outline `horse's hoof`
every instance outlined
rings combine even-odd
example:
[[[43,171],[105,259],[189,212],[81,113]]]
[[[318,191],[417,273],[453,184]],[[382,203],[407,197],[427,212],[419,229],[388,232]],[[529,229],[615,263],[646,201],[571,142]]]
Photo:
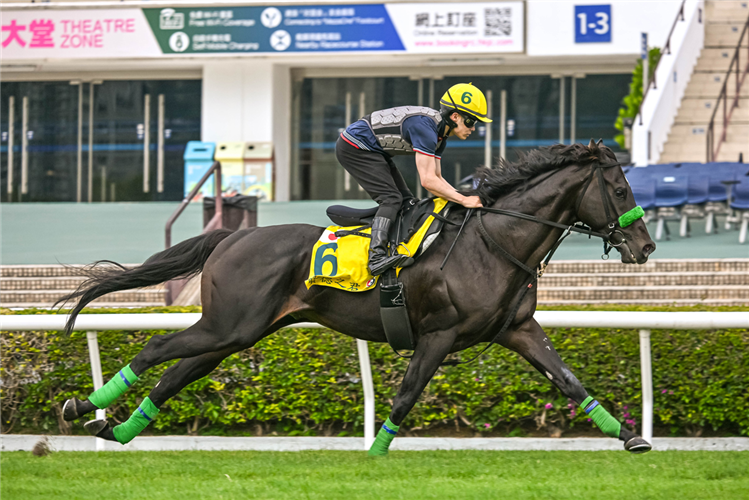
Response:
[[[640,454],[645,453],[651,450],[652,448],[651,444],[649,443],[641,437],[637,436],[630,439],[625,443],[624,448],[628,451],[634,454]]]
[[[84,428],[93,436],[107,440],[113,441],[117,441],[113,433],[112,428],[109,423],[107,419],[100,419],[98,420],[93,420],[89,421],[84,424]]]
[[[94,405],[88,401],[82,401],[76,398],[65,400],[62,411],[64,420],[67,421],[73,421],[96,409]]]

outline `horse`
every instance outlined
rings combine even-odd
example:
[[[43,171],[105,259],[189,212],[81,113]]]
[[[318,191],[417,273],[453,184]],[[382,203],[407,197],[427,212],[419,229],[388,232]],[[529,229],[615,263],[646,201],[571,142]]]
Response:
[[[641,218],[622,225],[617,217],[636,208],[632,191],[611,149],[591,140],[589,144],[555,145],[521,154],[519,160],[476,169],[477,187],[464,193],[479,195],[485,208],[475,217],[466,217],[467,209],[456,206],[447,217],[451,223],[414,264],[400,272],[415,341],[414,351],[389,415],[368,454],[387,455],[390,443],[417,399],[448,355],[488,341],[517,352],[570,399],[582,407],[605,435],[623,441],[625,450],[635,453],[650,451],[651,445],[636,433],[624,428],[584,387],[562,360],[534,316],[537,302],[534,272],[557,243],[564,230],[580,222],[617,249],[624,264],[644,264],[656,248]],[[380,316],[379,294],[375,291],[352,293],[327,287],[306,286],[313,246],[325,229],[307,224],[291,224],[231,231],[222,229],[191,238],[150,257],[140,266],[127,269],[111,261],[98,261],[87,268],[88,279],[74,292],[62,298],[61,302],[78,299],[65,327],[71,333],[78,313],[91,301],[109,292],[149,286],[202,273],[202,315],[198,322],[181,332],[153,336],[128,365],[85,401],[73,397],[65,402],[62,416],[71,421],[110,404],[149,369],[174,359],[180,360],[168,369],[129,420],[114,427],[105,419],[87,421],[85,428],[93,435],[126,444],[154,419],[161,406],[187,385],[211,373],[227,356],[250,347],[278,330],[300,322],[315,322],[348,336],[372,342],[387,342]],[[452,256],[443,270],[439,267],[458,230],[458,222],[464,222]]]

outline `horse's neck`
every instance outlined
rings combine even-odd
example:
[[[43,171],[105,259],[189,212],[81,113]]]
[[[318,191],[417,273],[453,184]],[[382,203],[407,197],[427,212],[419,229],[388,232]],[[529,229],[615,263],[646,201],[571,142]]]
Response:
[[[513,192],[500,198],[492,207],[511,210],[567,225],[575,223],[575,203],[584,179],[578,168],[568,167],[554,173],[527,190]],[[537,267],[561,235],[562,230],[540,223],[502,215],[485,214],[484,218],[488,232],[514,256],[532,268]]]

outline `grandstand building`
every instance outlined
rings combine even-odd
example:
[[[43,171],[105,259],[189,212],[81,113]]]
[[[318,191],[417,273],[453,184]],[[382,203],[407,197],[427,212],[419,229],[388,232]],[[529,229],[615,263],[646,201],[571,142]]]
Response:
[[[628,1],[622,0],[443,2],[414,3],[386,0],[380,3],[318,1],[293,3],[271,1],[215,3],[140,1],[3,2],[2,61],[2,190],[2,202],[177,201],[184,193],[183,153],[188,140],[272,142],[274,195],[277,201],[362,198],[367,196],[345,178],[335,159],[333,146],[340,129],[373,110],[404,104],[437,105],[437,97],[454,82],[470,81],[491,95],[491,128],[480,127],[468,141],[452,144],[443,160],[443,175],[452,182],[501,152],[553,144],[601,138],[616,150],[614,122],[623,97],[628,93],[632,70],[641,53],[641,32],[647,32],[649,46],[664,46],[682,2],[674,0]],[[413,161],[401,163],[411,188],[419,190]],[[685,1],[687,17],[703,7],[701,1]]]

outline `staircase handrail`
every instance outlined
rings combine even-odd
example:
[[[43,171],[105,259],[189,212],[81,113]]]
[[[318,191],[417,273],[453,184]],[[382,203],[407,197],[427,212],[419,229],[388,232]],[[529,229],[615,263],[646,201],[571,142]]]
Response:
[[[165,228],[165,245],[167,249],[171,247],[172,226],[179,217],[198,193],[209,178],[213,175],[214,179],[215,195],[215,214],[203,230],[201,234],[223,227],[223,220],[222,216],[223,208],[221,162],[215,161],[208,171],[204,174],[198,183],[182,201],[179,206],[168,219]],[[170,305],[185,285],[185,280],[172,280],[166,284],[166,304]]]
[[[734,110],[739,104],[740,91],[749,70],[749,43],[747,43],[747,63],[742,72],[740,65],[740,58],[741,46],[745,37],[749,32],[749,16],[743,28],[732,59],[725,76],[724,82],[716,102],[713,113],[709,122],[706,137],[706,159],[707,163],[714,162],[727,135],[727,128]],[[736,66],[735,71],[736,76],[735,81],[736,89],[735,97],[729,110],[727,93],[728,83],[731,73],[734,72],[734,65]],[[716,145],[715,143],[715,121],[717,113],[722,104],[723,112],[723,128]],[[746,40],[749,42],[749,35]]]
[[[650,84],[638,110],[639,116],[632,125],[632,142],[631,153],[633,162],[639,167],[658,162],[675,121],[691,75],[698,62],[704,43],[705,32],[704,25],[704,0],[685,0],[679,8],[675,23],[667,41],[668,50],[664,50],[654,72],[657,86]],[[680,21],[683,12],[684,21]]]
[[[686,0],[683,0],[679,10],[670,30],[666,41],[663,47],[662,55],[671,53],[670,42],[671,44],[671,38],[676,27],[679,21],[685,21],[684,10]],[[651,81],[649,81],[644,93],[638,109],[637,116],[639,116],[640,125],[642,125],[642,116],[641,109],[648,92],[651,87],[655,89],[657,88],[656,81],[657,70],[662,58],[661,56],[652,71],[653,76]],[[649,49],[646,55],[649,58]],[[645,77],[644,73],[642,77]]]

